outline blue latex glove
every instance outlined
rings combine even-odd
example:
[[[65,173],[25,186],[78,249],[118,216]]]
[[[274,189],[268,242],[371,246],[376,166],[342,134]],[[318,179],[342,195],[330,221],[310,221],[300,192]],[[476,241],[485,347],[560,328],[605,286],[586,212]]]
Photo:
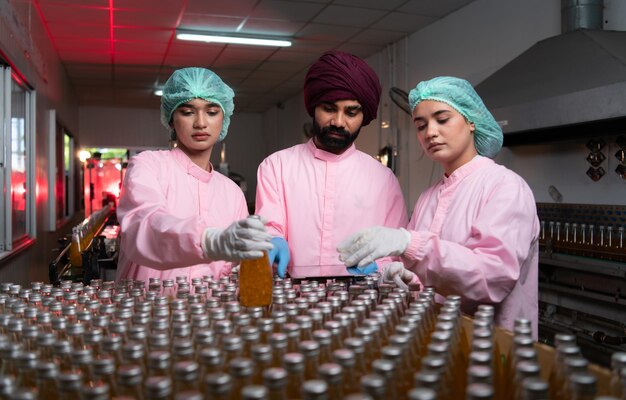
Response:
[[[378,271],[378,267],[375,261],[362,267],[347,267],[348,274],[349,273],[353,275],[367,275],[372,274]]]
[[[274,237],[270,240],[274,247],[268,252],[268,256],[270,265],[273,265],[276,261],[277,265],[277,273],[280,278],[284,278],[286,272],[287,266],[290,260],[290,254],[288,244],[284,238],[280,237]]]

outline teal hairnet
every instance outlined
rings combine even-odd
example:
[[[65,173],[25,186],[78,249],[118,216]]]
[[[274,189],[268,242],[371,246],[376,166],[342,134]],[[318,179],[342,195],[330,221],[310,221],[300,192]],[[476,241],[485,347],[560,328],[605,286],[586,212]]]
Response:
[[[177,70],[170,76],[163,88],[163,94],[161,98],[161,123],[171,130],[170,123],[174,111],[182,104],[190,100],[197,98],[218,104],[222,109],[224,116],[222,128],[217,141],[223,140],[226,136],[227,132],[234,109],[234,93],[232,89],[222,81],[220,77],[208,69],[195,67],[190,67]]]
[[[502,147],[503,139],[502,129],[488,110],[477,93],[468,81],[454,77],[437,77],[430,80],[420,82],[409,94],[409,103],[412,111],[421,102],[425,100],[439,101],[448,104],[475,125],[474,142],[478,154],[491,158],[495,157]]]

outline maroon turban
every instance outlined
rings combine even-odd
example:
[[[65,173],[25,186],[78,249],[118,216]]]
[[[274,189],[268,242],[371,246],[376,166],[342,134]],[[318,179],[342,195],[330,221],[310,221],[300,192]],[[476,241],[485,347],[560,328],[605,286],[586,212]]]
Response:
[[[322,102],[328,102],[332,103],[339,100],[356,100],[361,104],[364,116],[362,126],[368,125],[377,115],[377,111],[382,88],[375,72],[365,61],[351,54],[333,50],[325,53],[311,66],[306,76],[304,86],[304,98],[306,108],[310,116],[314,116],[315,107]]]

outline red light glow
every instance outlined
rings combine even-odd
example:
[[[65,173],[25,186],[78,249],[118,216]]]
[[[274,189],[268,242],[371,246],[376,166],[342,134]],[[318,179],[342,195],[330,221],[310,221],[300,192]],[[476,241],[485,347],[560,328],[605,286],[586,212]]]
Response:
[[[20,185],[16,185],[12,186],[12,194],[22,197],[26,194],[26,189],[23,184],[18,184]]]
[[[112,183],[107,186],[105,190],[107,192],[114,194],[116,198],[119,198],[120,194],[119,182],[117,183]]]
[[[15,80],[18,85],[23,86],[24,86],[24,82],[22,78],[16,73],[17,72],[13,70],[11,71],[11,75],[13,79],[14,80]]]

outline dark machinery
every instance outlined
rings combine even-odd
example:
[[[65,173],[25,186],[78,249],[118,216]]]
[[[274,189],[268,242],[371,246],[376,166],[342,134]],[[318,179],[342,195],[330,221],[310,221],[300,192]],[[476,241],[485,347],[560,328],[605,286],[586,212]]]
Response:
[[[593,363],[609,366],[611,354],[617,351],[626,351],[626,241],[624,235],[626,224],[626,206],[559,204],[538,203],[538,210],[541,226],[540,242],[539,293],[540,308],[539,317],[539,340],[551,344],[555,333],[568,332],[576,334],[582,351]]]

